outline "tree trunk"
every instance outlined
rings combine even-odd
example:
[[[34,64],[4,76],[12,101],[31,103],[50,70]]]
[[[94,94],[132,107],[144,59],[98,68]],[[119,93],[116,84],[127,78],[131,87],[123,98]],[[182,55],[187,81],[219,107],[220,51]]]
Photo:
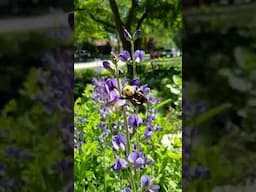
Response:
[[[132,1],[132,6],[129,13],[126,25],[124,25],[120,17],[118,7],[115,0],[109,0],[110,5],[114,18],[115,26],[119,36],[122,44],[123,50],[127,50],[127,51],[131,52],[131,47],[130,42],[125,39],[123,31],[124,31],[124,26],[130,33],[132,22],[132,21],[134,17],[136,2],[135,0]],[[127,65],[127,72],[128,78],[132,77],[133,72],[132,67],[132,65]],[[137,25],[137,28],[140,28],[142,23],[146,16],[146,12],[145,11],[142,17],[139,21]],[[141,40],[138,39],[135,43],[135,49],[141,48]]]

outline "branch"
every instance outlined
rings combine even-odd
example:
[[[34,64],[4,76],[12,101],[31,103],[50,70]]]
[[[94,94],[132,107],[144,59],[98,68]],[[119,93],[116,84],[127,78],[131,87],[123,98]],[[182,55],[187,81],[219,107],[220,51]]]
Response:
[[[117,31],[119,34],[119,36],[122,42],[125,42],[125,38],[123,34],[123,24],[121,20],[119,12],[118,7],[115,0],[109,0],[110,6],[111,9],[114,17],[115,26]]]
[[[138,22],[136,28],[136,30],[141,28],[141,26],[143,22],[147,16],[148,15],[148,11],[145,9],[142,16],[141,17]]]
[[[109,27],[113,29],[115,28],[115,25],[112,24],[106,21],[101,19],[94,16],[93,14],[89,13],[89,15],[91,18],[92,19],[95,21],[104,25],[107,27]]]
[[[132,22],[132,20],[134,17],[135,10],[136,6],[136,0],[132,0],[132,4],[130,9],[129,12],[127,19],[126,24],[125,26],[128,31],[130,31],[131,26]]]

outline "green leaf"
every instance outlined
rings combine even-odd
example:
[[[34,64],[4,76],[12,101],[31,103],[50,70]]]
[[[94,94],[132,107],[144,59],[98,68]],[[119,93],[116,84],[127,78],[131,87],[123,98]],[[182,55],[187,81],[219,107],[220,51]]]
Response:
[[[199,125],[208,120],[212,118],[216,115],[230,108],[231,106],[232,108],[232,104],[228,103],[223,103],[225,104],[222,104],[209,110],[206,112],[198,116],[191,124],[195,125]]]
[[[155,106],[156,109],[160,108],[166,105],[172,101],[171,99],[167,99],[161,102]]]
[[[174,74],[173,79],[174,83],[177,85],[181,85],[182,84],[182,80],[179,76],[175,75]]]

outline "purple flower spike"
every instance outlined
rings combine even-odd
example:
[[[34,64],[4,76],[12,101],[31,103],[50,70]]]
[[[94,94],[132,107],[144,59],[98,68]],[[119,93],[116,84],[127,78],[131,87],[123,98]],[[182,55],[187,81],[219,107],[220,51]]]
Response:
[[[158,192],[160,188],[158,185],[152,185],[152,180],[149,176],[145,175],[143,175],[140,180],[140,186],[144,189],[148,190],[150,192]]]
[[[106,69],[111,69],[111,65],[110,62],[107,61],[103,61],[103,67]]]
[[[128,161],[132,163],[133,163],[135,168],[142,168],[145,164],[145,160],[144,153],[140,152],[135,152],[131,153],[128,157]]]
[[[145,54],[146,53],[142,50],[136,50],[134,54],[135,61],[139,62],[143,61]]]
[[[131,35],[126,28],[125,30],[124,28],[124,36],[128,42],[129,41],[132,40],[132,36]]]
[[[132,80],[131,85],[138,86],[139,86],[140,82],[141,81],[137,78],[136,78]]]
[[[120,149],[124,151],[125,150],[125,146],[127,141],[126,142],[126,138],[123,134],[119,133],[116,135],[115,136],[112,141],[113,148],[118,151]]]
[[[127,50],[123,50],[119,55],[120,60],[124,62],[128,61],[130,58],[130,54]]]
[[[123,168],[127,168],[128,164],[129,163],[125,160],[121,158],[117,157],[116,161],[111,167],[112,169],[118,172]]]
[[[135,115],[130,115],[128,118],[128,122],[129,126],[138,128],[142,123],[142,120],[139,116]]]

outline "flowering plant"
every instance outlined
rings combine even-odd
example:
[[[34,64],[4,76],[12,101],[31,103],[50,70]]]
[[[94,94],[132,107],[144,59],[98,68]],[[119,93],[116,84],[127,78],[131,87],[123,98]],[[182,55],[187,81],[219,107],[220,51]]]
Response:
[[[143,175],[143,169],[145,169],[153,164],[153,160],[148,155],[143,152],[143,149],[140,143],[149,140],[154,132],[161,130],[161,127],[154,125],[154,118],[153,111],[149,106],[157,102],[150,94],[150,88],[146,85],[140,85],[140,80],[136,76],[135,62],[139,62],[142,61],[145,54],[143,50],[136,50],[135,53],[133,44],[140,32],[139,30],[135,32],[133,36],[126,30],[124,30],[124,35],[130,43],[131,41],[132,49],[130,54],[129,51],[125,50],[120,53],[118,58],[113,52],[111,53],[112,59],[112,63],[107,61],[103,61],[104,68],[110,71],[114,76],[114,78],[103,80],[98,80],[94,79],[95,86],[95,92],[92,98],[97,102],[102,102],[101,114],[102,122],[106,123],[108,113],[114,112],[122,117],[120,118],[117,126],[110,129],[105,129],[101,138],[104,145],[108,146],[112,145],[114,152],[115,159],[111,167],[114,171],[119,172],[125,170],[128,174],[128,182],[126,188],[120,191],[131,191],[135,192],[140,190],[156,192],[161,188],[157,185],[153,185],[153,180],[149,176]],[[119,60],[126,62],[131,62],[133,67],[133,79],[129,81],[128,79],[120,79],[120,71],[118,64]],[[147,104],[149,109],[146,118],[142,119],[138,112],[139,112],[138,106],[142,105]],[[144,136],[139,135],[138,129],[145,125]],[[110,137],[111,143],[106,142],[106,137]],[[140,178],[140,182],[138,182],[138,178]]]
[[[172,182],[169,186],[165,185],[171,178],[167,179],[166,175],[170,176],[170,172],[173,171],[172,175],[176,177],[179,167],[177,162],[181,162],[181,151],[170,152],[168,147],[160,143],[163,132],[163,128],[167,129],[168,124],[163,119],[159,121],[157,114],[156,106],[161,100],[154,98],[147,84],[142,84],[136,73],[136,67],[143,59],[145,54],[143,50],[135,50],[132,48],[131,52],[124,50],[118,55],[111,53],[112,61],[103,61],[103,67],[113,76],[110,78],[95,78],[92,80],[93,86],[87,86],[84,95],[91,95],[88,97],[79,98],[76,102],[75,107],[75,175],[75,190],[80,191],[80,186],[85,186],[87,191],[100,190],[104,191],[147,192],[168,191],[180,187]],[[127,79],[119,66],[119,60],[133,65],[133,79]],[[140,31],[136,31],[133,36],[129,32],[125,30],[125,35],[132,45],[137,36]],[[101,162],[92,169],[89,164],[95,162]],[[104,180],[103,186],[93,179]],[[89,150],[93,151],[90,156],[86,156]],[[173,161],[175,165],[171,170],[170,165]],[[112,182],[116,186],[108,186]],[[80,172],[87,169],[83,175]],[[81,160],[82,156],[87,160]],[[98,155],[94,155],[96,150]],[[177,160],[172,160],[172,158],[177,158]]]

